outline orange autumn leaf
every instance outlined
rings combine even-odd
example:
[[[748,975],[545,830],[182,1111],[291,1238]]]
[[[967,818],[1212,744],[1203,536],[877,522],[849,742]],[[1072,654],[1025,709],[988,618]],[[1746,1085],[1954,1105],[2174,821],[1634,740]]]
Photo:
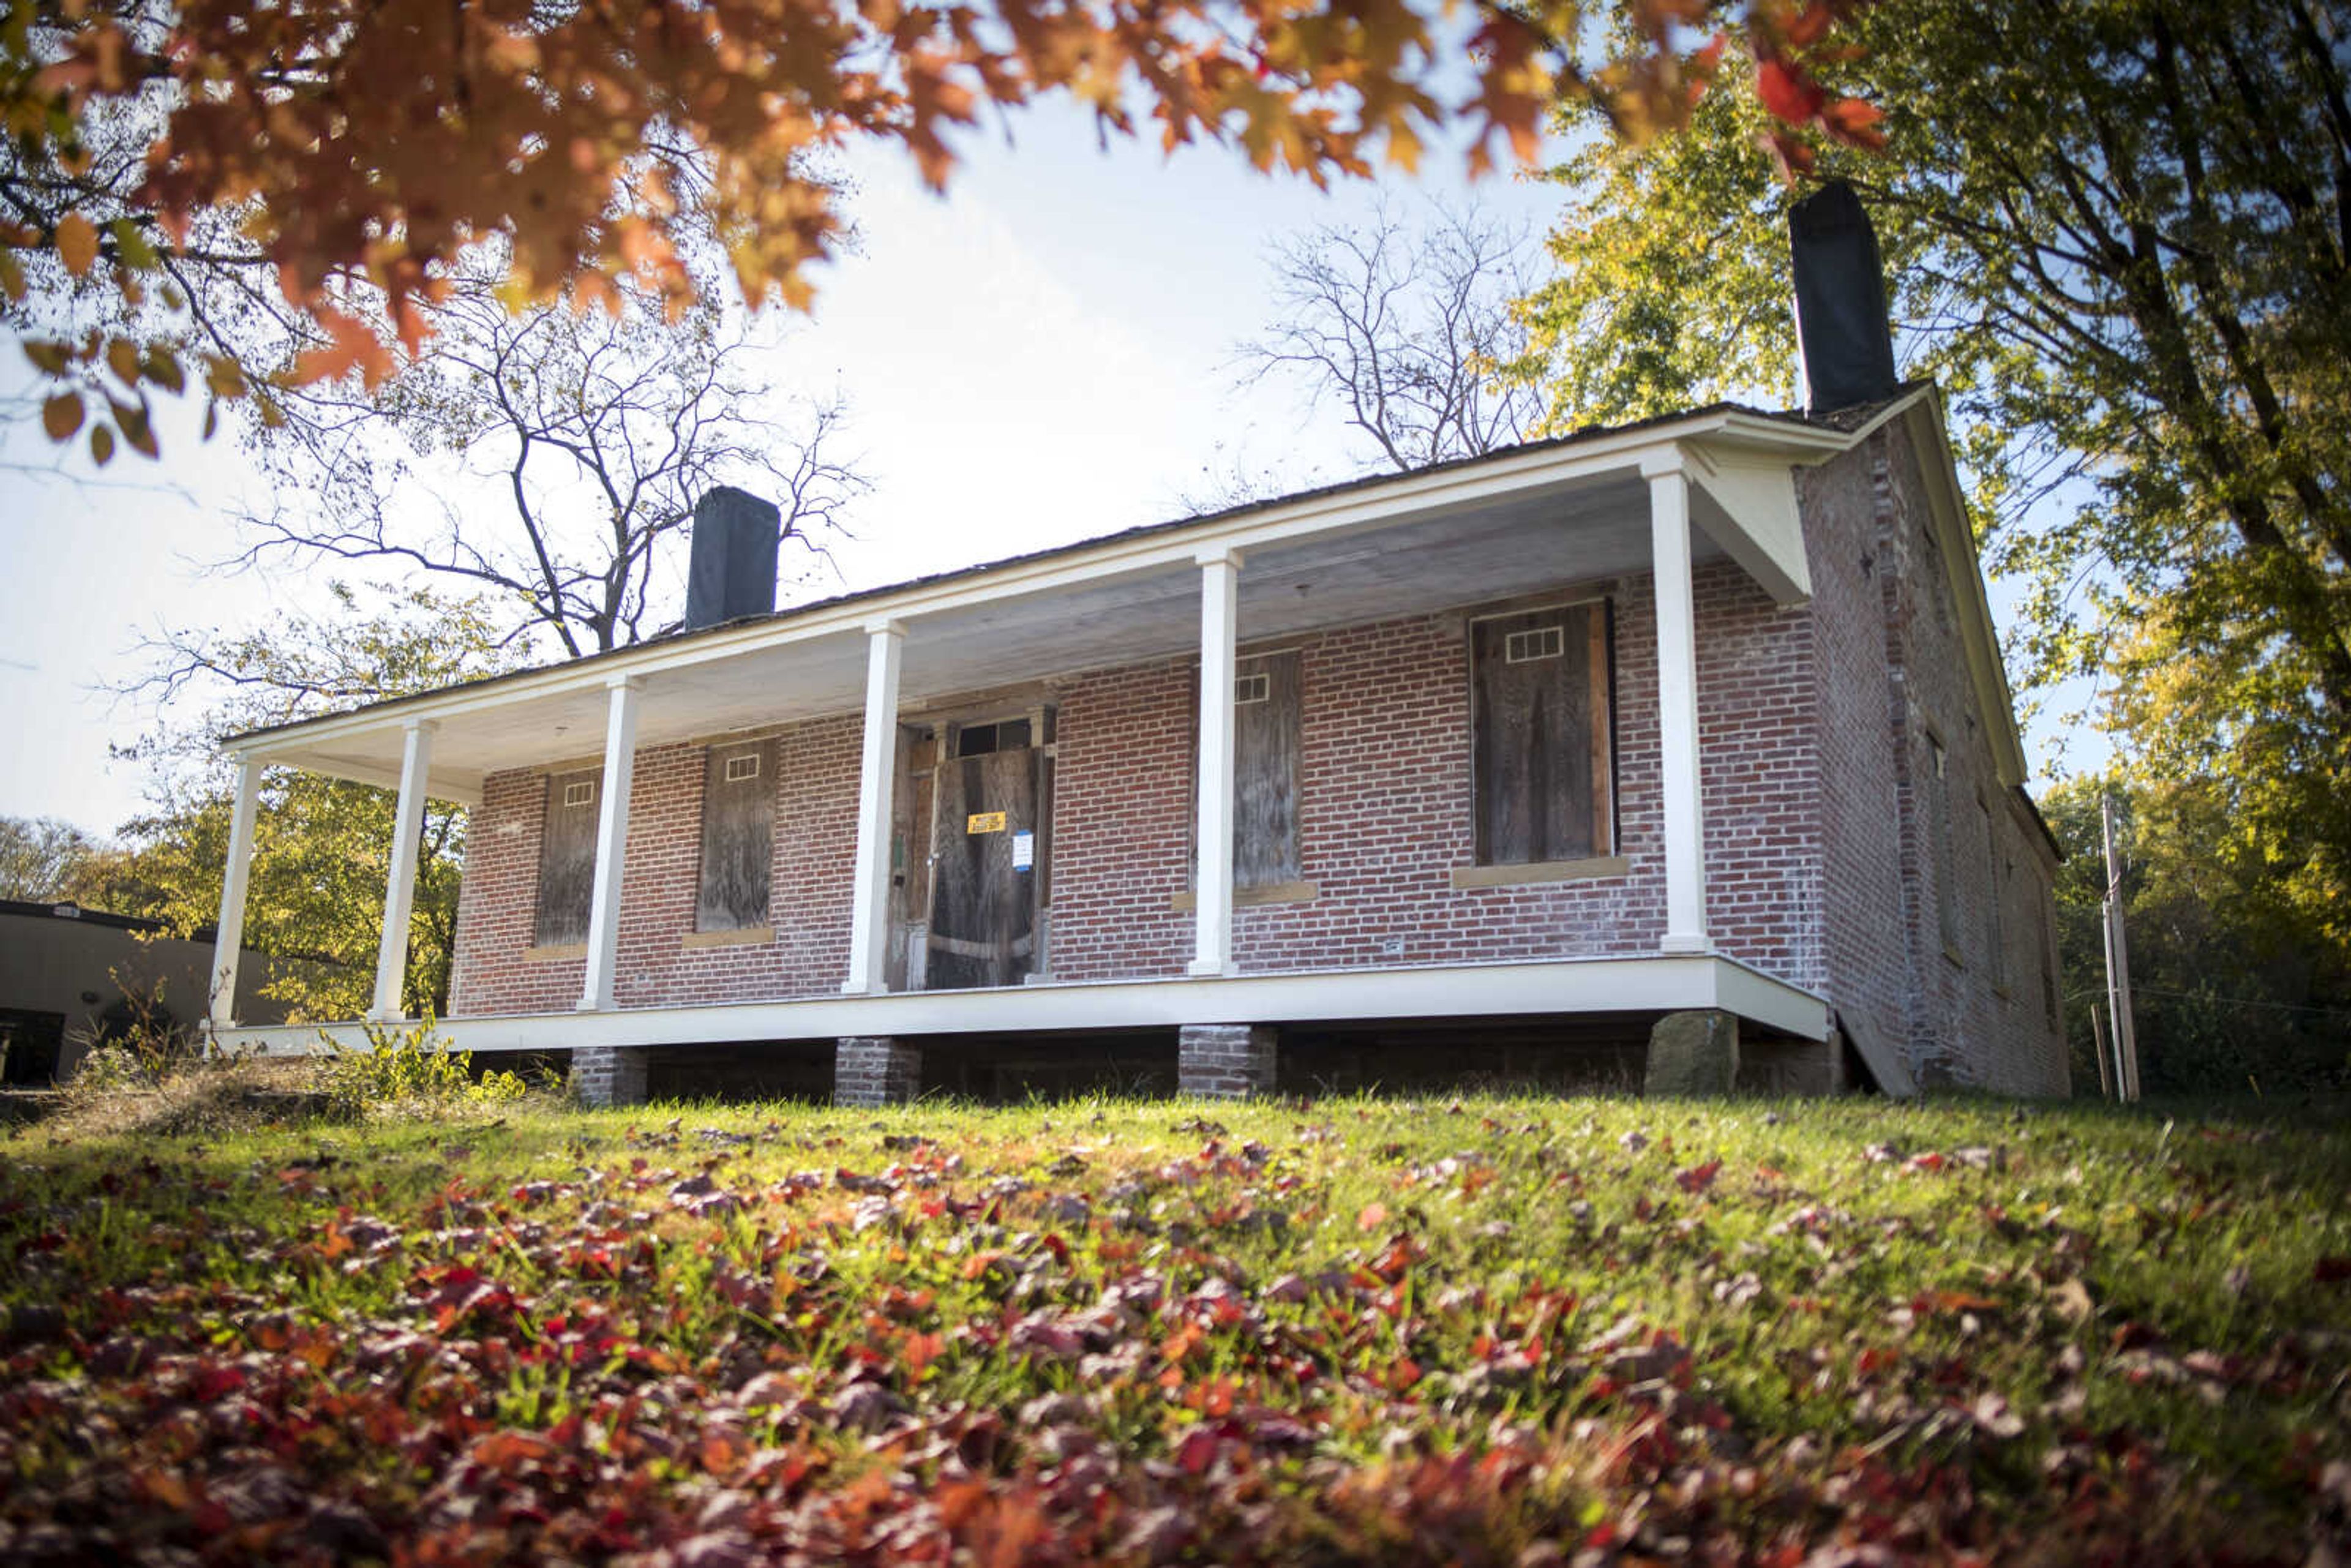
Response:
[[[88,274],[98,258],[99,236],[96,227],[78,213],[69,213],[57,224],[55,238],[57,252],[68,272],[78,277]]]
[[[45,432],[52,441],[61,442],[69,438],[78,431],[84,420],[83,404],[78,393],[64,392],[45,400],[42,408],[42,421]]]

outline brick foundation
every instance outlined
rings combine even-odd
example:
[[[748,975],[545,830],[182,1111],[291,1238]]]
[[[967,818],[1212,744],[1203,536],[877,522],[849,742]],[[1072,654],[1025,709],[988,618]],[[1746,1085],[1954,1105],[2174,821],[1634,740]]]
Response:
[[[647,1096],[647,1048],[624,1047],[583,1047],[576,1049],[571,1055],[569,1082],[572,1093],[583,1105],[601,1108],[643,1103]]]
[[[1245,1025],[1188,1025],[1180,1029],[1178,1057],[1179,1093],[1233,1099],[1271,1092],[1275,1087],[1279,1033],[1270,1027]]]
[[[837,1041],[834,1061],[834,1102],[839,1106],[869,1108],[913,1102],[921,1092],[922,1053],[919,1047],[887,1037],[843,1037]]]

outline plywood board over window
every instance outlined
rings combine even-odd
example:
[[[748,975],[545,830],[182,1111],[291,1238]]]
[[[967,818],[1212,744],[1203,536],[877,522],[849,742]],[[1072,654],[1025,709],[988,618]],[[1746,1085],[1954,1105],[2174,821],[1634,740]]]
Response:
[[[773,738],[729,745],[715,745],[708,748],[705,769],[695,929],[701,932],[744,931],[768,925],[777,792],[778,743]]]
[[[590,923],[601,800],[601,768],[550,775],[548,779],[533,944],[544,947],[585,942]]]
[[[1611,686],[1607,605],[1594,601],[1478,619],[1471,622],[1476,856],[1482,866],[1578,861],[1614,852]]]
[[[1237,889],[1263,888],[1298,882],[1301,874],[1298,802],[1301,768],[1301,659],[1295,651],[1246,657],[1238,663],[1235,712],[1234,874]]]

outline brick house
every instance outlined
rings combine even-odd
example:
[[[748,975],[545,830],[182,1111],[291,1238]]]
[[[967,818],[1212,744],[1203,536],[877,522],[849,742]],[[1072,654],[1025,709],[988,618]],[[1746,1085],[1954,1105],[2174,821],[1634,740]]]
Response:
[[[2057,850],[2021,787],[2025,765],[1937,392],[1892,383],[1890,350],[1855,397],[1820,394],[1836,356],[1806,308],[1813,415],[1723,404],[1322,490],[778,613],[773,507],[722,490],[698,510],[687,630],[632,648],[236,737],[241,773],[215,997],[232,997],[252,813],[262,768],[286,765],[400,789],[376,1017],[397,1009],[423,799],[471,807],[448,1038],[473,1051],[561,1053],[591,1099],[701,1085],[689,1068],[831,1090],[848,1103],[1041,1080],[1108,1051],[1144,1080],[1210,1092],[1406,1080],[1437,1068],[1556,1078],[1657,1071],[1660,1051],[1753,1088],[1957,1083],[2024,1094],[2066,1092],[2051,889]],[[239,1027],[225,1001],[214,1017],[222,1038],[287,1052],[314,1047],[318,1032]]]
[[[2020,787],[2023,761],[1935,392],[1918,387],[1826,420],[1723,405],[1286,499],[785,612],[740,616],[626,650],[239,737],[242,828],[266,765],[388,783],[472,807],[448,1036],[475,1051],[567,1051],[583,1081],[626,1095],[665,1055],[820,1040],[850,1099],[948,1082],[959,1036],[1029,1043],[1165,1037],[1186,1085],[1236,1090],[1281,1082],[1285,1036],[1329,1054],[1353,1033],[1385,1043],[1384,1080],[1420,1031],[1473,1019],[1480,1036],[1635,1052],[1660,1015],[1695,1011],[1735,1019],[1750,1082],[1834,1087],[1856,1063],[1887,1089],[1947,1081],[2025,1093],[2065,1091],[2050,893],[2056,850]],[[414,843],[395,844],[381,995],[397,1005]],[[756,552],[759,504],[722,492],[697,531],[718,539],[731,510]],[[302,1050],[312,1033],[239,1027],[222,1011],[225,1038]],[[239,835],[221,925],[239,924],[246,832]]]

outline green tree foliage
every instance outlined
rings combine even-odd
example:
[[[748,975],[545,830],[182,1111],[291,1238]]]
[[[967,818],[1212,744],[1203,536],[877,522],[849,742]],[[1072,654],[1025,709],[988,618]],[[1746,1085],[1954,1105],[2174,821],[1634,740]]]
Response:
[[[201,666],[180,666],[158,682],[174,691],[200,691],[214,702],[203,723],[136,749],[155,762],[177,765],[181,782],[166,787],[153,811],[123,826],[126,849],[104,872],[110,906],[190,932],[217,918],[234,788],[214,758],[218,740],[236,732],[496,674],[514,662],[502,649],[503,624],[481,601],[452,600],[421,590],[370,609],[350,589],[338,588],[332,615],[288,619],[265,632],[213,645]],[[245,931],[246,945],[287,963],[266,989],[307,1018],[358,1017],[371,1002],[396,803],[391,790],[286,769],[266,773],[256,821]],[[434,800],[425,813],[403,998],[410,1011],[445,1012],[466,821],[464,809]]]
[[[41,902],[69,899],[78,902],[89,885],[88,878],[94,862],[103,855],[103,845],[80,829],[59,820],[0,817],[0,899]]]
[[[1855,18],[1856,55],[1834,83],[1886,105],[1884,156],[1830,148],[1816,169],[1854,182],[1880,226],[1907,370],[1937,378],[1953,399],[1991,565],[2029,585],[2013,652],[2030,683],[2094,674],[2115,695],[2103,717],[2150,767],[2174,779],[2219,774],[2306,907],[2342,904],[2351,851],[2351,8],[2317,0],[2241,6],[2204,0],[1886,0]],[[1559,277],[1527,303],[1541,342],[1562,361],[1550,414],[1555,425],[1635,416],[1719,394],[1784,399],[1795,372],[1784,216],[1811,179],[1784,183],[1764,146],[1766,91],[1708,94],[1687,134],[1637,151],[1601,136],[1559,172],[1570,206],[1552,242]]]
[[[2101,904],[2105,889],[2100,806],[2102,794],[2113,789],[2143,1089],[2149,1093],[2236,1092],[2338,1087],[2351,1082],[2351,951],[2273,872],[2282,846],[2258,841],[2244,831],[2240,782],[2224,777],[2134,780],[2075,779],[2051,791],[2042,806],[2067,856],[2056,885],[2060,952],[2072,989],[2065,1007],[2077,1092],[2098,1082],[2090,1012],[2103,998],[2105,967]]]

